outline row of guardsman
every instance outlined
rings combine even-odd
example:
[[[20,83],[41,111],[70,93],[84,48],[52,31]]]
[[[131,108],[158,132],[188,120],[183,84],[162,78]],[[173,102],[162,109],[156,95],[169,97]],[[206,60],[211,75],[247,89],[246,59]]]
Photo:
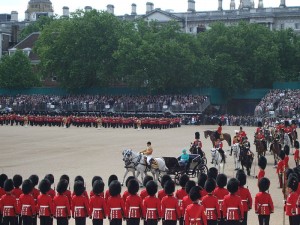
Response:
[[[139,184],[135,177],[128,177],[126,181],[127,190],[121,195],[121,185],[116,175],[111,175],[108,180],[108,190],[104,190],[104,183],[101,177],[95,176],[92,180],[92,190],[88,196],[83,177],[79,176],[75,177],[73,193],[69,189],[69,176],[65,175],[61,176],[55,191],[51,186],[54,182],[54,175],[47,174],[41,182],[36,174],[23,181],[21,175],[15,175],[11,180],[4,174],[0,174],[0,191],[1,195],[0,206],[3,225],[11,224],[36,225],[38,217],[41,225],[53,224],[54,217],[59,225],[69,224],[69,218],[74,218],[76,225],[86,224],[86,218],[90,218],[94,225],[103,224],[103,220],[107,218],[111,225],[121,225],[124,218],[128,225],[139,225],[142,218],[147,224],[156,225],[161,219],[165,225],[175,225],[178,220],[181,225],[234,224],[247,224],[248,212],[253,207],[258,216],[259,224],[269,224],[270,214],[274,212],[274,207],[271,195],[267,192],[270,185],[269,179],[261,176],[258,181],[258,190],[253,204],[252,195],[246,186],[247,176],[242,170],[237,171],[236,178],[232,178],[227,182],[226,174],[219,174],[217,168],[211,167],[206,174],[200,174],[197,183],[184,174],[180,178],[179,183],[181,188],[175,191],[175,183],[169,175],[164,175],[161,180],[162,189],[158,191],[158,185],[151,176],[146,176],[142,182],[146,189],[139,191]],[[300,201],[299,194],[300,190],[298,180],[300,173],[300,168],[285,170],[285,186],[286,194],[285,213],[289,217],[291,225],[299,224]]]

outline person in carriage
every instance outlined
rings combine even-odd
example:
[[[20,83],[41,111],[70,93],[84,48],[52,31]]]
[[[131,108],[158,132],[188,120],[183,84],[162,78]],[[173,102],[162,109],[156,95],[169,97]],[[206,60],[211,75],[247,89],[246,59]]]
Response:
[[[221,140],[219,139],[217,139],[215,143],[215,147],[221,155],[222,159],[221,163],[222,162],[226,163],[226,157],[225,153],[223,149],[223,144]]]
[[[203,155],[204,157],[204,152],[202,150],[202,143],[200,139],[200,134],[199,132],[195,132],[195,139],[191,146],[191,148],[192,148],[196,149],[196,153],[200,155],[202,159]]]
[[[184,167],[186,171],[188,169],[189,161],[189,154],[187,154],[187,150],[185,148],[184,150],[183,148],[182,153],[180,157],[180,160],[178,161],[180,166]]]
[[[146,160],[147,167],[148,166],[150,166],[150,162],[152,158],[153,149],[151,145],[151,143],[149,140],[147,143],[147,148],[144,150],[140,151],[140,154],[143,154],[145,156]]]

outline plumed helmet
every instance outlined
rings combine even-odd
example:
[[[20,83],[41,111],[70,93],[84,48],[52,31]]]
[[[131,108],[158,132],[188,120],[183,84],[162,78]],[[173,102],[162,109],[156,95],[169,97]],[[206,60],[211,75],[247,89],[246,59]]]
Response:
[[[299,142],[297,141],[294,142],[294,147],[297,149],[299,149]]]
[[[67,190],[68,184],[67,180],[62,179],[62,180],[59,181],[57,185],[56,191],[60,194],[62,194]],[[49,180],[50,184],[51,184],[51,183]]]
[[[222,126],[222,122],[221,121],[217,124],[220,126]]]
[[[79,175],[75,177],[74,182],[78,181],[82,181],[80,182],[84,183],[84,178],[81,176]]]
[[[270,180],[268,178],[264,177],[260,179],[258,185],[260,191],[262,192],[266,192],[269,188],[270,184]]]
[[[167,195],[170,195],[174,193],[175,189],[175,185],[174,181],[170,180],[169,180],[165,183],[164,188],[164,190]]]
[[[212,178],[216,180],[216,179],[218,175],[218,169],[214,167],[213,167],[209,168],[209,169],[207,174],[208,178]]]
[[[188,192],[190,191],[192,187],[196,186],[196,182],[192,180],[190,180],[186,183],[185,187],[186,193],[190,193]]]
[[[49,181],[50,180],[44,179],[40,181],[39,185],[39,189],[42,194],[46,194],[50,189],[51,185]]]
[[[257,125],[259,126],[257,127],[262,127],[262,122],[260,121],[258,121]]]
[[[239,181],[235,178],[231,178],[228,182],[227,184],[227,188],[230,193],[233,194],[237,192],[238,190],[239,185]]]
[[[76,196],[80,196],[84,193],[85,189],[84,184],[82,181],[76,181],[74,184],[74,192]]]
[[[0,187],[3,188],[4,186],[5,179],[6,181],[8,178],[6,174],[1,174],[0,177]]]
[[[4,190],[7,192],[9,192],[13,190],[14,186],[13,180],[11,179],[7,179],[6,181],[5,179],[4,186]]]
[[[238,169],[236,173],[236,177],[240,174],[245,174],[245,171],[241,169]]]
[[[99,180],[95,180],[93,183],[93,193],[97,195],[98,195],[104,191],[104,183],[103,181],[98,179]]]
[[[286,127],[289,126],[290,126],[290,125],[289,121],[285,120],[287,121],[284,121],[284,123]]]
[[[205,173],[201,173],[198,178],[198,186],[199,186],[203,188],[204,188],[205,183],[207,179],[207,175]]]
[[[187,174],[183,174],[183,176],[182,174],[179,180],[179,185],[183,188],[184,188],[186,184],[189,179],[189,176]]]
[[[201,197],[200,190],[202,189],[198,186],[193,186],[195,187],[192,187],[189,193],[189,196],[192,201],[196,201],[200,199]]]
[[[281,150],[279,153],[279,157],[282,161],[285,157],[285,152]]]
[[[22,180],[23,182],[22,176],[17,174],[18,175],[14,175],[13,180],[14,187],[18,187],[17,188],[21,186],[22,184]]]
[[[163,175],[160,182],[162,187],[164,187],[165,183],[170,180],[172,180],[170,176],[166,174],[164,175]]]
[[[47,174],[45,177],[45,179],[48,179],[51,185],[54,183],[54,178],[53,174]]]
[[[218,187],[223,188],[227,185],[227,176],[224,174],[219,174],[217,177],[217,181],[216,179]]]
[[[287,187],[291,188],[294,192],[297,190],[298,186],[298,180],[296,176],[289,176],[287,184]]]
[[[33,187],[37,185],[38,185],[39,179],[40,178],[36,175],[31,175],[29,178],[29,180],[31,180]]]
[[[157,183],[152,180],[149,180],[146,185],[146,189],[147,193],[151,196],[153,196],[157,193],[158,187]]]
[[[32,191],[33,187],[33,185],[31,181],[32,180],[26,179],[22,184],[22,190],[24,194],[28,194]]]
[[[69,182],[70,179],[68,175],[64,174],[60,177],[60,181],[62,179],[66,180],[69,184]]]
[[[149,181],[153,180],[153,177],[148,175],[147,174],[144,178],[143,182],[143,186],[146,187],[146,185]]]
[[[113,174],[112,176],[111,174],[108,180],[108,184],[109,186],[111,182],[115,180],[118,181],[118,177],[117,176]]]
[[[287,145],[284,146],[284,151],[285,155],[289,155],[290,151],[290,147]]]
[[[265,169],[267,164],[267,160],[266,157],[262,156],[258,159],[258,165],[260,168],[264,170]]]
[[[204,186],[206,191],[209,193],[213,192],[216,187],[216,181],[212,178],[208,178],[206,182],[205,181],[205,186]]]
[[[94,183],[96,180],[101,180],[102,182],[102,178],[99,176],[94,176],[92,179],[92,187]]]
[[[125,184],[127,188],[129,181],[135,179],[135,177],[134,176],[130,176],[126,179]]]
[[[200,133],[199,132],[195,132],[195,139],[200,139]]]
[[[109,191],[110,195],[114,197],[115,196],[116,196],[120,195],[121,191],[121,185],[119,181],[115,180],[114,180],[110,183],[109,187]]]
[[[128,183],[127,185],[128,191],[131,195],[135,195],[139,190],[139,184],[137,180],[135,179],[131,179]]]
[[[236,179],[239,181],[239,185],[242,186],[244,186],[246,184],[247,176],[245,173],[240,173],[236,175]]]

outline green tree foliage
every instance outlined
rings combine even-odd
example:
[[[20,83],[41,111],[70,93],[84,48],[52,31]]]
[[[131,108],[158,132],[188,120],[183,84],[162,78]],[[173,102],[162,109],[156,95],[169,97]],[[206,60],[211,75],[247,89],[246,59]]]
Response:
[[[22,51],[18,50],[19,51],[16,51],[14,55],[10,56],[5,56],[1,59],[0,64],[0,87],[2,88],[6,88],[10,89],[15,88],[27,88],[34,87],[39,85],[39,79],[34,74],[31,66],[30,61],[28,58]]]

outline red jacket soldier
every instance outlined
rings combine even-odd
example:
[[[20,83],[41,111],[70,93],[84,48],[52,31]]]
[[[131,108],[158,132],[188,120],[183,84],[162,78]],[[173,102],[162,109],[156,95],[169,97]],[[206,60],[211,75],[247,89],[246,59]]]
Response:
[[[66,196],[67,196],[67,197],[69,201],[71,207],[72,201],[72,195],[70,189],[69,191],[70,188],[69,183],[69,176],[65,174],[61,176],[60,179],[60,180],[64,180],[68,182],[66,183],[69,185],[67,185],[69,188],[69,189],[68,189],[62,194]]]
[[[198,178],[198,185],[200,188],[200,197],[201,195],[200,203],[201,205],[202,198],[208,194],[205,189],[205,187],[204,189],[205,183],[207,179],[207,175],[203,173],[201,173]]]
[[[50,184],[53,185],[54,183],[54,178],[53,174],[47,174],[45,177],[45,179],[49,180]],[[49,192],[47,194],[51,196],[52,200],[55,196],[55,190],[51,188],[50,188]]]
[[[68,198],[64,194],[67,189],[68,185],[68,182],[65,180],[61,180],[58,182],[57,189],[58,195],[54,197],[53,201],[54,213],[54,217],[55,217],[57,221],[57,225],[68,225],[68,219],[70,219],[71,215],[70,210],[70,206]]]
[[[157,225],[159,219],[160,220],[162,217],[161,206],[161,202],[155,195],[157,192],[157,184],[153,181],[149,181],[146,185],[146,189],[149,196],[146,197],[143,202],[143,209],[142,207],[143,213],[142,213],[144,220],[145,220],[147,225]]]
[[[289,168],[289,157],[290,149],[288,145],[285,145],[284,148],[285,157],[284,158],[284,163],[285,169]]]
[[[217,225],[217,221],[220,221],[221,215],[218,201],[217,197],[216,197],[212,194],[216,186],[216,183],[214,179],[213,178],[209,178],[206,182],[205,185],[205,189],[208,193],[208,195],[204,196],[202,199],[202,204],[205,210],[207,219],[207,224],[210,225]]]
[[[20,203],[19,199],[22,193],[23,193],[21,189],[20,188],[21,184],[22,186],[22,180],[23,182],[22,176],[18,175],[14,175],[13,179],[14,187],[14,188],[11,193],[15,196],[17,203],[18,208],[20,208]],[[21,218],[19,215],[18,218],[16,220],[16,225],[21,225]]]
[[[279,181],[280,187],[281,189],[283,185],[283,174],[285,170],[285,166],[284,161],[285,155],[284,151],[281,150],[279,154],[279,158],[282,159],[278,162],[277,167],[276,173],[278,174]]]
[[[5,190],[4,189],[4,183],[8,178],[6,174],[1,174],[0,177],[0,200],[2,196],[6,194]]]
[[[185,195],[187,196],[183,197],[182,203],[183,211],[185,214],[185,211],[188,205],[192,204],[193,203],[189,196],[190,195]],[[196,182],[192,180],[190,180],[186,183],[185,188],[186,192],[189,193],[192,188],[192,187],[196,186]],[[182,215],[184,216],[184,214]]]
[[[93,191],[94,195],[90,198],[89,207],[89,213],[91,220],[92,218],[93,225],[103,225],[103,219],[106,218],[107,209],[105,199],[104,201],[103,194],[104,188],[104,184],[102,180],[95,180],[93,183]]]
[[[297,210],[298,208],[297,203],[298,197],[299,197],[297,192],[296,191],[298,187],[298,180],[297,175],[291,174],[290,173],[287,184],[288,189],[287,189],[289,194],[288,195],[285,205],[285,213],[288,217],[289,215],[289,224],[292,225],[299,225],[299,223],[298,218],[299,218]]]
[[[99,176],[94,176],[92,179],[92,188],[94,183],[94,182],[98,180],[102,181],[102,178]],[[90,192],[90,198],[94,196],[95,195],[92,189]],[[100,196],[104,198],[104,192],[103,191],[99,193]]]
[[[296,166],[300,165],[299,164],[299,158],[300,160],[299,153],[299,142],[297,141],[295,141],[294,144],[295,149],[294,154],[294,158]]]
[[[180,225],[183,225],[183,218],[184,214],[183,203],[183,198],[188,195],[185,189],[185,184],[186,186],[187,181],[189,181],[189,177],[185,174],[184,174],[180,177],[179,182],[180,187],[181,185],[181,189],[178,189],[175,194],[176,199],[177,197],[179,207],[181,212],[180,223]]]
[[[39,215],[40,221],[40,225],[49,225],[51,220],[50,217],[52,217],[54,213],[52,198],[48,195],[47,194],[50,189],[51,184],[50,183],[47,179],[43,179],[40,183],[39,185],[39,189],[41,193],[38,197],[36,206],[37,210],[37,214]]]
[[[80,176],[76,176],[74,180],[74,184],[75,183],[78,181],[83,182],[81,183],[86,184],[84,182],[84,178],[83,177],[79,175]],[[82,195],[87,198],[88,202],[89,201],[89,197],[86,190],[85,189]],[[72,197],[76,195],[75,191],[73,191],[71,197],[72,195]]]
[[[218,125],[219,125],[216,132],[215,133],[215,139],[217,139],[215,140],[220,139],[222,132],[222,122],[219,122]]]
[[[72,217],[75,218],[75,224],[78,225],[85,225],[86,223],[86,217],[88,217],[89,208],[88,197],[87,199],[84,195],[85,190],[84,183],[80,181],[76,181],[74,184],[74,191],[75,195],[72,198],[72,203],[71,207],[72,211]]]
[[[115,175],[111,175],[108,180],[108,186],[110,186],[111,182],[115,180],[117,181],[118,179],[119,178]],[[108,190],[106,190],[105,195],[105,199],[106,201],[111,197],[110,194],[109,188]]]
[[[171,180],[171,177],[168,175],[163,175],[163,177],[161,179],[161,187],[164,188],[165,183],[169,180]],[[158,191],[158,197],[161,201],[166,195],[165,191],[164,189],[160,189],[162,190]]]
[[[124,203],[125,203],[127,198],[130,194],[128,190],[125,190],[122,196]],[[128,184],[130,180],[135,179],[135,177],[134,176],[130,176],[126,179],[125,184],[127,188],[128,186]]]
[[[192,188],[189,193],[189,196],[193,203],[187,206],[185,213],[185,225],[208,225],[207,220],[203,205],[199,205],[199,200],[201,196],[200,194],[200,190],[199,186],[196,186]]]
[[[142,199],[137,195],[139,188],[139,184],[137,180],[135,179],[131,179],[128,183],[128,191],[129,195],[126,200],[125,205],[125,216],[127,220],[127,224],[130,225],[139,225],[141,216],[142,216]]]
[[[259,172],[257,176],[258,182],[259,184],[259,180],[265,176],[265,170],[267,163],[267,159],[263,156],[261,156],[258,160],[258,162]]]
[[[270,215],[270,214],[274,212],[274,207],[272,199],[270,194],[265,192],[269,189],[270,183],[270,182],[268,178],[263,178],[259,180],[258,184],[259,190],[260,192],[256,194],[254,203],[255,213],[258,214],[259,225],[269,225]]]
[[[33,197],[36,205],[37,202],[37,199],[40,194],[40,192],[36,187],[37,184],[38,186],[39,178],[37,175],[31,175],[29,178],[29,180],[31,180],[33,187],[31,194]],[[37,225],[37,216],[33,218],[33,225]]]
[[[223,216],[226,221],[227,221],[226,224],[231,225],[239,225],[243,220],[244,215],[244,211],[242,203],[242,199],[237,195],[236,194],[238,190],[239,182],[236,178],[232,178],[228,181],[227,188],[230,193],[224,197],[223,206]]]
[[[34,199],[32,195],[31,194],[33,186],[32,187],[32,182],[29,180],[25,180],[22,185],[22,189],[23,193],[20,197],[21,216],[23,225],[32,225],[33,221],[33,217],[37,216],[36,215],[36,207]]]
[[[146,187],[146,185],[149,181],[153,180],[153,177],[151,176],[146,175],[144,178],[143,182],[143,186]],[[149,194],[148,195],[147,189],[145,189],[140,192],[140,196],[142,199],[142,200],[146,198]]]
[[[219,225],[223,225],[225,222],[223,216],[223,210],[222,212],[223,205],[223,201],[225,196],[229,194],[228,190],[224,187],[227,185],[227,176],[224,174],[219,174],[217,177],[216,182],[217,180],[217,186],[214,191],[213,194],[213,195],[217,197],[221,214],[221,220],[219,221]]]

